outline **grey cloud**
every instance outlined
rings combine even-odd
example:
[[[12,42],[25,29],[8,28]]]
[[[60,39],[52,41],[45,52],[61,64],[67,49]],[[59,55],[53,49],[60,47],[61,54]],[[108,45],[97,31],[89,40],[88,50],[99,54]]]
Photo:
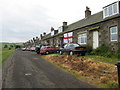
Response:
[[[13,41],[18,42],[15,40],[20,40],[20,42],[23,41],[29,40],[30,38],[38,36],[42,33],[45,32],[50,32],[50,28],[52,24],[51,25],[52,21],[51,22],[49,18],[50,18],[44,11],[44,9],[41,9],[33,8],[29,11],[23,10],[16,14],[17,13],[7,13],[7,11],[3,13],[6,15],[3,15],[3,19],[2,26],[3,24],[2,32],[3,30],[2,35],[3,33],[2,38],[2,40],[5,41]],[[11,16],[6,17],[8,16],[5,14],[9,14]]]

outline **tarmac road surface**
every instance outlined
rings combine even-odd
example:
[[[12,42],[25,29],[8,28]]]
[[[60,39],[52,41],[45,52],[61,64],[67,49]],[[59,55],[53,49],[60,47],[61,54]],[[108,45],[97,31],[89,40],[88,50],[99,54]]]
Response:
[[[2,79],[3,79],[2,88],[94,88],[94,86],[87,84],[89,83],[83,82],[77,79],[72,75],[66,72],[65,72],[58,68],[56,66],[41,58],[41,56],[36,54],[35,52],[31,52],[27,51],[16,50],[14,54],[12,54],[4,64],[2,68],[3,73],[2,76],[3,76]]]

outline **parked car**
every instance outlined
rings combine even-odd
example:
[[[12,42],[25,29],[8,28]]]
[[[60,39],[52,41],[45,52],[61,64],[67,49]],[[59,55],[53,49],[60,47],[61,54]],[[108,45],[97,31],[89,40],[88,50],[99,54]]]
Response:
[[[31,47],[30,50],[31,51],[35,51],[35,47]]]
[[[60,48],[56,47],[46,46],[42,46],[40,50],[40,54],[47,54],[52,53],[56,53],[60,51]]]
[[[82,46],[78,44],[70,43],[66,44],[63,46],[65,47],[61,49],[60,52],[61,55],[66,52],[67,53],[70,55],[78,54],[84,56],[87,51],[86,47]]]
[[[40,52],[40,50],[42,46],[47,46],[44,44],[38,44],[40,45],[36,45],[35,50],[35,51],[38,55]]]
[[[22,51],[26,51],[26,48],[22,48],[21,47]]]
[[[30,51],[30,48],[26,48],[26,51]]]

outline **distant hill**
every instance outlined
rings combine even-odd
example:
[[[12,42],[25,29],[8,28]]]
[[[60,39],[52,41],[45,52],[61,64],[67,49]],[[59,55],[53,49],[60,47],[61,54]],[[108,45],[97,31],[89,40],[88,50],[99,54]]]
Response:
[[[23,45],[23,43],[14,43],[4,42],[0,42],[0,47],[4,47],[4,45],[8,45],[6,46],[10,47],[10,45],[14,45],[12,46],[19,45]]]

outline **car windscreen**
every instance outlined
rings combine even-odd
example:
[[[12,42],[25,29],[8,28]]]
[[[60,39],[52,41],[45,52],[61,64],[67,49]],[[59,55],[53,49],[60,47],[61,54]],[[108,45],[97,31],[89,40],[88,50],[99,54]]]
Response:
[[[56,48],[54,47],[46,47],[49,48]]]
[[[75,44],[73,44],[73,47],[79,47],[81,45]]]
[[[42,46],[41,49],[44,49],[45,47],[46,46]]]

